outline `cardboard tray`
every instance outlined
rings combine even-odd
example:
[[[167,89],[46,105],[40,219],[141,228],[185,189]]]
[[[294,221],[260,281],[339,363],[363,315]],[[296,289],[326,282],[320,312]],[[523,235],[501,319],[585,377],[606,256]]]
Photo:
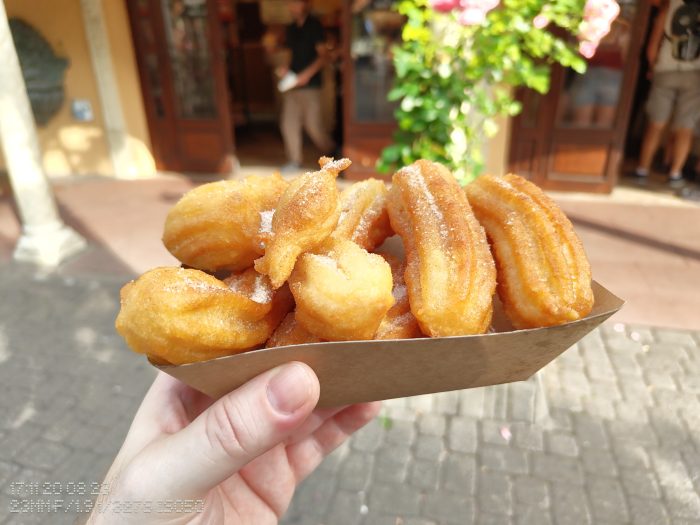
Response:
[[[499,305],[495,303],[494,324],[495,332],[483,335],[396,340],[314,343],[256,350],[206,361],[178,366],[154,366],[213,398],[218,398],[233,390],[264,371],[290,361],[301,361],[313,368],[319,379],[321,387],[319,406],[326,407],[492,385],[526,380],[620,309],[624,302],[594,281],[595,305],[590,315],[580,320],[553,327],[513,331],[505,319]]]

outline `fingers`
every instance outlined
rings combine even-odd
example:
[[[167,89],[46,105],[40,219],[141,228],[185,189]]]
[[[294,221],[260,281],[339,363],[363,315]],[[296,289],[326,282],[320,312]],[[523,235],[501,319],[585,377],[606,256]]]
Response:
[[[288,445],[295,443],[304,439],[314,432],[329,419],[346,408],[347,405],[338,407],[319,409],[314,410],[312,413],[301,426],[290,435],[286,442]]]
[[[157,487],[158,496],[167,498],[192,497],[202,495],[238,471],[249,462],[283,441],[306,420],[318,401],[319,389],[318,379],[307,365],[300,363],[290,363],[264,373],[217,401],[186,428],[154,444],[144,451],[138,466],[139,472],[150,471],[149,488]],[[138,487],[141,482],[137,479],[129,479],[127,485]]]
[[[176,400],[180,389],[186,385],[160,370],[145,396],[134,418],[117,459],[127,463],[138,452],[161,436],[163,432],[163,428],[169,426],[174,406],[173,400]]]
[[[313,434],[302,440],[287,447],[288,460],[298,482],[302,480],[316,468],[324,458],[345,441],[348,437],[371,421],[378,414],[381,407],[380,401],[349,406],[321,425]]]

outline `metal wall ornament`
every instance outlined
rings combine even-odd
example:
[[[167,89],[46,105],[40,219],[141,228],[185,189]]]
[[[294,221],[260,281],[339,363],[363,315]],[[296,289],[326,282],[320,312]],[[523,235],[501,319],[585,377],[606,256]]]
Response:
[[[38,31],[25,21],[17,18],[10,18],[9,23],[16,51],[18,56],[36,124],[40,126],[45,126],[60,109],[65,98],[64,87],[64,73],[69,64],[69,59],[57,56],[48,42]]]

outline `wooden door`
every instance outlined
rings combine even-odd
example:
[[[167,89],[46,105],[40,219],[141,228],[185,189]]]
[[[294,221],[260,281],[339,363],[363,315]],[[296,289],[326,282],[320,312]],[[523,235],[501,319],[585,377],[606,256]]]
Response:
[[[343,58],[343,155],[351,159],[353,164],[346,174],[346,178],[353,179],[377,176],[375,164],[383,149],[392,143],[392,135],[396,128],[394,113],[396,103],[388,102],[387,97],[394,80],[394,74],[391,50],[393,45],[399,43],[404,20],[402,16],[391,10],[391,1],[375,0],[364,4],[360,9],[353,9],[350,2],[343,2],[342,23]]]
[[[603,41],[584,76],[560,67],[553,67],[550,92],[541,96],[530,90],[522,90],[518,96],[523,104],[523,112],[513,120],[510,153],[510,170],[531,179],[542,187],[555,190],[599,192],[610,192],[615,185],[623,157],[625,140],[650,10],[650,0],[622,2],[622,11],[611,32]]]
[[[152,145],[157,167],[163,170],[206,173],[227,173],[232,170],[234,149],[226,81],[226,68],[216,0],[127,0],[133,38]]]

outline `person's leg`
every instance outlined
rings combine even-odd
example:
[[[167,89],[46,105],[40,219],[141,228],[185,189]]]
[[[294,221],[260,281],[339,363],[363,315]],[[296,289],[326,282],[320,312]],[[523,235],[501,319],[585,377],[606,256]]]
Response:
[[[688,157],[692,144],[693,136],[692,129],[684,128],[674,130],[673,148],[672,161],[670,169],[670,178],[673,180],[682,179],[682,170]]]
[[[300,166],[303,160],[302,149],[302,130],[303,118],[302,107],[299,92],[294,90],[283,94],[283,102],[280,127],[283,138],[287,159],[290,164]]]
[[[657,73],[654,77],[651,90],[646,105],[646,110],[649,120],[642,143],[639,162],[636,175],[645,177],[649,173],[654,156],[658,148],[665,124],[671,117],[676,97],[676,91],[673,86],[673,75],[668,73]]]
[[[665,122],[658,122],[650,121],[646,128],[642,144],[637,172],[640,175],[648,174],[655,154],[658,148],[661,137],[665,126]]]
[[[576,127],[590,127],[593,121],[594,106],[591,104],[587,105],[574,108],[573,112],[572,125]]]
[[[693,132],[700,119],[700,73],[692,72],[685,72],[679,87],[679,93],[675,116],[673,122],[675,130],[672,162],[669,177],[671,181],[681,181],[683,168],[688,158],[693,141]]]
[[[597,93],[594,116],[592,120],[595,126],[603,128],[612,128],[617,113],[619,98],[623,77],[622,70],[604,67],[600,67],[599,82]]]
[[[612,127],[617,111],[617,106],[609,106],[596,106],[595,119],[595,124],[597,127],[608,128]]]
[[[335,145],[327,130],[323,127],[321,100],[321,89],[304,89],[305,102],[304,126],[309,136],[319,150],[325,154],[329,154],[334,150]]]

